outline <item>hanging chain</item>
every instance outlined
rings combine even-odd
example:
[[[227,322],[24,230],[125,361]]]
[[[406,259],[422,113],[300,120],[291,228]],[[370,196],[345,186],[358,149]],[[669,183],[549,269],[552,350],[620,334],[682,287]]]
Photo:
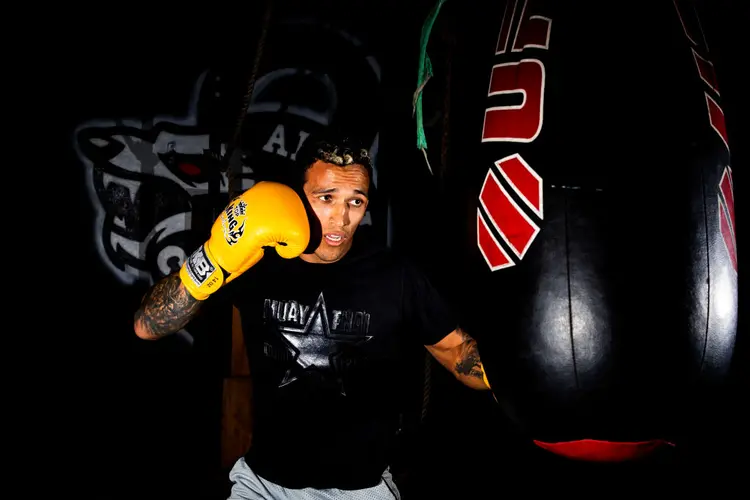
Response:
[[[264,50],[272,13],[274,0],[267,0],[255,57],[253,67],[249,76],[247,89],[243,99],[241,109],[235,126],[234,133],[226,153],[226,157],[229,163],[227,173],[229,198],[230,200],[240,193],[241,189],[241,180],[242,158],[237,156],[242,154],[240,144],[244,122],[245,122],[252,97],[262,55]]]

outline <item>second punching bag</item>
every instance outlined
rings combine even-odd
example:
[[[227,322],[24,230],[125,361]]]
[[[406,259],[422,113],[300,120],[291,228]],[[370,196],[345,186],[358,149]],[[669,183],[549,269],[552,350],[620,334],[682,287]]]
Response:
[[[452,71],[450,126],[446,231],[463,242],[450,250],[462,283],[461,311],[473,335],[479,339],[482,356],[496,395],[538,446],[567,457],[594,461],[631,460],[666,444],[680,445],[690,434],[718,382],[726,375],[734,348],[737,320],[737,261],[732,174],[719,88],[697,14],[690,2],[668,0],[606,3],[565,1],[511,0],[504,2],[448,2],[440,16],[458,27]]]

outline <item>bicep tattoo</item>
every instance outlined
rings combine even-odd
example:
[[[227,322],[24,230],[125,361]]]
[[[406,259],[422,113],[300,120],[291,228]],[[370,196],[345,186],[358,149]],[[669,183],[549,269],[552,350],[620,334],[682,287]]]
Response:
[[[455,367],[456,373],[460,375],[474,377],[481,379],[483,378],[482,371],[482,367],[476,340],[460,330],[457,331],[464,338],[464,342],[457,347],[458,352]]]

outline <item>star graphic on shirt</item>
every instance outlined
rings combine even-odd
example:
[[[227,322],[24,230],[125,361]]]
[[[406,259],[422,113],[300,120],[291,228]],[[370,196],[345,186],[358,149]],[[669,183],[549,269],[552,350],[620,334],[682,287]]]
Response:
[[[354,345],[368,341],[373,337],[369,335],[339,334],[331,331],[324,296],[321,292],[307,319],[305,325],[300,328],[281,326],[279,330],[289,347],[296,365],[304,370],[331,368],[332,361],[335,365],[336,358],[341,355],[340,344]],[[284,378],[278,387],[282,387],[296,380],[297,377],[291,368],[286,371]],[[341,393],[346,394],[339,378]]]

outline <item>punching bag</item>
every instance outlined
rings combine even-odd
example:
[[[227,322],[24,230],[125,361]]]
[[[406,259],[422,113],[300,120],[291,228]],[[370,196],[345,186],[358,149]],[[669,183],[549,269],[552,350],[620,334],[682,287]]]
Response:
[[[468,329],[478,339],[484,364],[498,401],[538,446],[562,456],[591,461],[620,461],[643,457],[662,446],[679,446],[693,434],[731,363],[737,325],[737,263],[732,172],[720,91],[697,13],[690,1],[668,0],[608,3],[572,1],[512,0],[505,2],[447,2],[440,16],[455,25],[456,44],[451,73],[451,109],[445,189],[447,208],[441,227],[457,241],[448,248],[461,284],[460,309]]]

